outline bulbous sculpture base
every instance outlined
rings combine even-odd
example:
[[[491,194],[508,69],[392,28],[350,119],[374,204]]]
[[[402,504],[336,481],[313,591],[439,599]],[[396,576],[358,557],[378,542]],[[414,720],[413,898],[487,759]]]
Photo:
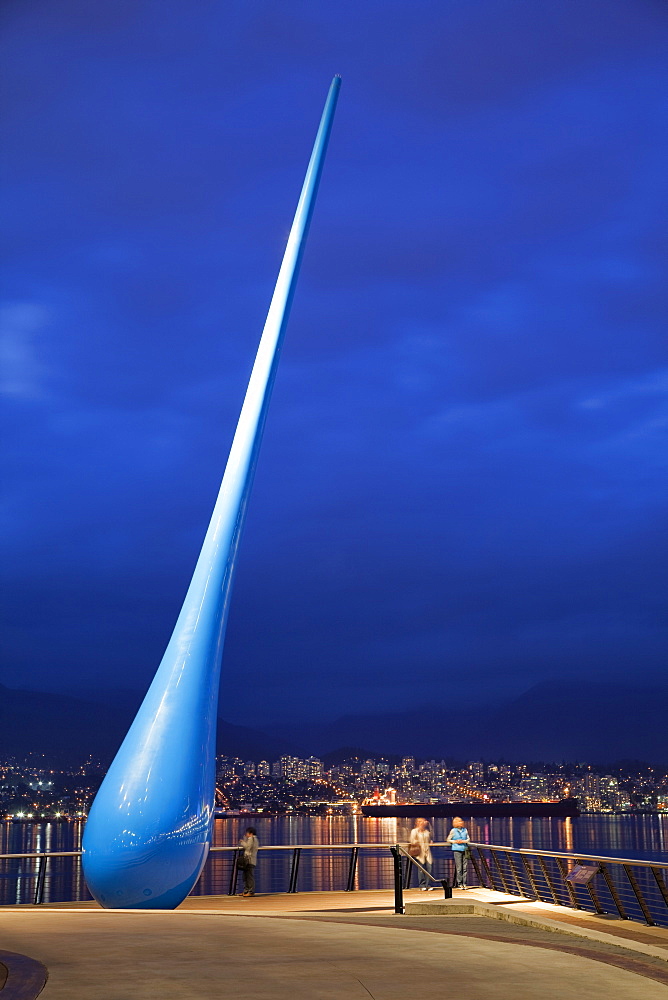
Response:
[[[208,854],[209,844],[205,842],[186,846],[178,842],[165,844],[139,854],[134,851],[121,851],[110,854],[84,852],[82,860],[85,880],[92,895],[103,908],[118,909],[174,909],[180,905],[196,884]]]

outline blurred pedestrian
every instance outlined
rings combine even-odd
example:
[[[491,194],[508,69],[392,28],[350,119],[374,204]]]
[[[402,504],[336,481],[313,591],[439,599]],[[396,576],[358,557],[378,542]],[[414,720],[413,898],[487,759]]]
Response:
[[[462,817],[454,817],[453,826],[446,841],[452,848],[455,867],[455,888],[467,890],[468,858],[470,837]]]
[[[431,874],[433,861],[431,850],[432,836],[429,822],[423,818],[417,818],[415,826],[411,831],[408,852],[419,864],[418,873],[418,884],[420,889],[425,892],[435,887],[427,886],[427,873]]]

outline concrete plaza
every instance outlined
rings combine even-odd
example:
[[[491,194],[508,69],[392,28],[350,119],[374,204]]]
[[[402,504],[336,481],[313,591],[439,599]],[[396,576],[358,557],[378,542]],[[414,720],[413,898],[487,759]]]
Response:
[[[253,897],[191,897],[176,911],[105,911],[90,903],[43,907],[22,906],[0,909],[0,960],[9,970],[0,1000],[32,1000],[39,987],[37,971],[43,966],[49,975],[40,996],[46,1000],[186,1000],[230,995],[241,1000],[328,1000],[332,998],[395,1000],[418,996],[427,1000],[458,992],[471,1000],[525,1000],[536,998],[607,998],[611,995],[650,1000],[668,997],[668,931],[617,920],[598,920],[593,915],[554,906],[555,914],[524,900],[480,891],[458,895],[449,907],[433,893],[406,892],[407,911],[418,907],[423,913],[395,915],[390,892],[314,893]],[[34,962],[34,979],[21,967],[19,955]]]

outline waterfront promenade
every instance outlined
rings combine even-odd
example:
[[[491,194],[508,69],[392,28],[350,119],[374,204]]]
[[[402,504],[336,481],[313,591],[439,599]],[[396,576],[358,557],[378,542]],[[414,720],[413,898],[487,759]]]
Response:
[[[260,895],[248,900],[238,896],[190,897],[175,911],[107,911],[93,903],[0,907],[0,961],[10,970],[2,989],[3,970],[0,964],[0,1000],[32,1000],[48,972],[42,1000],[188,1000],[229,995],[238,1000],[364,998],[399,1000],[417,995],[426,1000],[458,992],[476,1000],[534,1000],[540,997],[607,998],[611,995],[650,1000],[668,997],[668,930],[572,910],[479,888],[446,901],[436,893],[405,892],[406,914],[395,915],[391,890]]]

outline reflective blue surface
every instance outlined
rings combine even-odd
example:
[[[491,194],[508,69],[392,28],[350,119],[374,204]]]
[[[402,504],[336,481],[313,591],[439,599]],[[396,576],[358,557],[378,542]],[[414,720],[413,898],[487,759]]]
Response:
[[[196,883],[207,856],[212,832],[217,704],[221,656],[238,545],[291,302],[320,177],[341,80],[335,76],[329,92],[214,511],[185,601],[158,671],[130,729],[92,805],[83,840],[83,871],[91,894],[106,908],[174,908],[184,899]]]

